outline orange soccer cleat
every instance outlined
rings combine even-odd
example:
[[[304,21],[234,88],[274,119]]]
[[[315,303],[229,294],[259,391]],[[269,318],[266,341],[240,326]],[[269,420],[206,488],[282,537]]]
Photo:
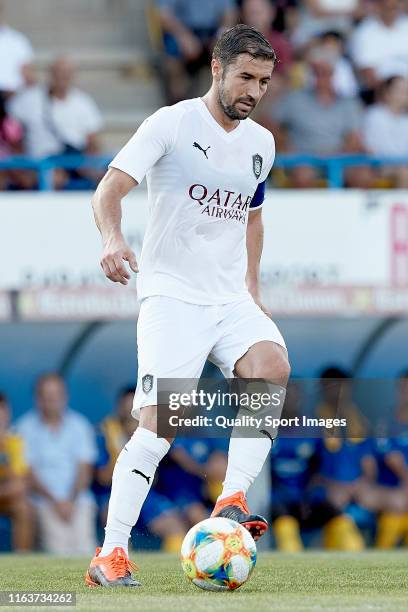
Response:
[[[89,588],[93,588],[99,586],[110,588],[111,587],[138,587],[142,585],[132,577],[132,571],[135,571],[139,568],[130,560],[123,549],[117,546],[108,556],[100,557],[101,548],[97,548],[95,554],[85,575],[85,581]]]
[[[239,492],[222,499],[217,502],[213,511],[210,517],[222,517],[231,519],[243,525],[251,534],[254,540],[258,540],[268,529],[268,522],[264,517],[250,513],[247,505],[245,496],[243,492]]]

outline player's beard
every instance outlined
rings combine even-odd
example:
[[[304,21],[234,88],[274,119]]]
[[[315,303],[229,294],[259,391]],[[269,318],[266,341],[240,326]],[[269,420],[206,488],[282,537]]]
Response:
[[[228,95],[224,86],[224,80],[222,80],[219,86],[218,93],[218,100],[221,107],[223,111],[228,118],[232,120],[244,120],[249,117],[249,116],[254,109],[256,105],[253,101],[246,98],[239,98],[234,101],[230,100]],[[253,104],[253,107],[247,112],[240,111],[237,107],[238,103],[244,101]]]

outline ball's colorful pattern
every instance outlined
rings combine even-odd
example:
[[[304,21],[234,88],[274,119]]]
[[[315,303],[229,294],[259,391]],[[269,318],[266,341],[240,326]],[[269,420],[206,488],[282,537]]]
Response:
[[[236,589],[244,584],[251,574],[256,563],[257,554],[255,542],[248,531],[238,523],[232,520],[224,518],[210,518],[199,523],[189,530],[184,539],[181,550],[181,559],[183,571],[191,582],[201,588],[214,591],[223,591]]]

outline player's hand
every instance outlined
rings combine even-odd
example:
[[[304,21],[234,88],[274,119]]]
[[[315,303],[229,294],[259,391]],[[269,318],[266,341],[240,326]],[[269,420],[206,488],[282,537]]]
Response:
[[[130,278],[130,275],[123,261],[128,261],[130,267],[133,272],[138,272],[138,267],[135,254],[134,253],[127,244],[123,236],[116,236],[108,239],[105,245],[100,263],[106,277],[113,282],[118,282],[124,285],[127,285]]]

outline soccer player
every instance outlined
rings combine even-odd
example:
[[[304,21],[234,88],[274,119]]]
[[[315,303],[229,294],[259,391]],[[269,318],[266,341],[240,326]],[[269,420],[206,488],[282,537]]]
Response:
[[[275,149],[272,134],[248,118],[266,91],[276,60],[275,52],[262,34],[248,26],[238,25],[224,33],[216,43],[211,64],[213,83],[208,93],[202,98],[187,100],[159,110],[147,119],[111,163],[93,198],[94,213],[103,241],[102,267],[108,279],[126,285],[130,277],[124,261],[137,273],[138,265],[121,232],[121,199],[147,176],[150,217],[142,249],[138,289],[141,306],[138,322],[138,381],[132,414],[139,419],[139,427],[119,456],[114,471],[104,543],[91,562],[86,577],[88,586],[140,586],[131,573],[132,565],[128,557],[128,538],[148,493],[158,464],[168,451],[172,440],[157,436],[157,378],[199,379],[207,357],[228,377],[257,378],[285,388],[289,375],[289,364],[284,339],[260,299],[259,268],[263,240],[262,207],[266,181],[274,161]],[[264,518],[250,513],[246,503],[247,490],[259,473],[271,448],[273,434],[263,429],[253,438],[231,437],[225,481],[212,515],[233,518],[245,526],[257,539],[269,526]]]

